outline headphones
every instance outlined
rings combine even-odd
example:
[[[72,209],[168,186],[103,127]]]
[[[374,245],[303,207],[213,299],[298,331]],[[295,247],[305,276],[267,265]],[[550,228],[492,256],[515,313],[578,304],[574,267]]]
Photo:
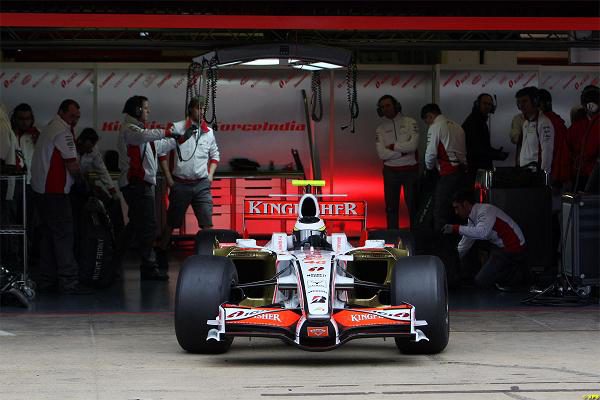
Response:
[[[146,97],[137,95],[129,98],[126,102],[122,112],[127,114],[139,120],[142,116],[143,112],[143,103],[148,100]]]
[[[394,106],[396,113],[401,113],[402,109],[402,107],[400,103],[396,98],[390,95],[384,95],[378,100],[377,105],[377,114],[380,118],[384,116],[383,109],[380,105],[381,101],[385,100],[386,99],[390,99],[394,105]]]
[[[473,109],[479,111],[481,103],[481,99],[483,96],[487,96],[491,98],[492,100],[492,107],[489,113],[494,114],[497,108],[497,102],[496,95],[491,96],[493,95],[486,93],[481,93],[474,102],[473,105]]]
[[[517,98],[522,97],[528,97],[534,107],[538,108],[540,104],[539,90],[534,86],[530,86],[519,90],[516,95]],[[521,109],[517,103],[517,106],[520,111]]]
[[[590,103],[594,103],[598,105],[600,102],[600,90],[597,86],[591,85],[587,85],[583,90],[580,97],[581,105],[586,109]]]

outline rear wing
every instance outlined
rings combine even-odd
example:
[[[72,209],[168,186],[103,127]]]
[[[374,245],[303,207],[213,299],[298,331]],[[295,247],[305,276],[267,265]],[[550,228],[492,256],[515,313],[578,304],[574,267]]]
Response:
[[[298,216],[298,209],[299,205],[297,201],[268,199],[244,199],[243,207],[242,222],[244,232],[246,232],[246,221],[251,220],[296,220]],[[366,201],[337,200],[325,201],[320,200],[318,204],[320,213],[319,217],[325,221],[356,221],[361,222],[363,231],[366,231],[367,211],[367,206]]]

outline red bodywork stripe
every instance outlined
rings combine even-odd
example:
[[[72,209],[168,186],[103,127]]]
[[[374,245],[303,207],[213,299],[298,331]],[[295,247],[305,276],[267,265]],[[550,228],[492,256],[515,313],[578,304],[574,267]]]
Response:
[[[435,17],[431,16],[320,16],[306,15],[284,16],[261,15],[167,15],[123,14],[59,13],[0,13],[0,26],[5,27],[70,28],[112,28],[119,29],[134,28],[157,29],[286,29],[313,30],[334,30],[413,31],[491,31],[495,30],[506,31],[545,31],[600,30],[600,17],[472,17],[450,16]]]

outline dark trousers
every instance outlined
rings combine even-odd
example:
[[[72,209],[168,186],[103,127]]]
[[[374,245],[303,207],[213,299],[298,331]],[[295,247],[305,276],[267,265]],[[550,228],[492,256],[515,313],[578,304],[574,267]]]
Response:
[[[448,175],[440,176],[436,185],[434,193],[433,218],[434,232],[440,232],[443,226],[455,220],[454,213],[452,206],[452,196],[458,191],[464,188],[465,184],[465,174],[462,172],[458,172]]]
[[[149,267],[155,264],[155,257],[153,249],[157,226],[155,211],[155,186],[142,182],[135,182],[120,189],[128,206],[128,213],[129,223],[122,233],[120,243],[122,253],[128,246],[133,235],[137,240],[138,253],[140,257],[142,267]]]
[[[490,254],[488,259],[475,278],[475,284],[480,287],[488,287],[492,286],[496,283],[503,285],[509,285],[517,283],[523,268],[526,257],[525,251],[518,253],[509,253],[496,246],[491,246]]]
[[[40,287],[49,287],[58,284],[61,289],[69,289],[78,285],[78,266],[74,256],[73,244],[74,240],[74,223],[69,194],[36,194],[34,198],[40,221],[40,233],[41,237],[40,256],[40,272],[39,283]]]
[[[413,226],[414,220],[414,216],[416,212],[416,203],[415,198],[417,189],[418,175],[418,171],[396,171],[388,167],[384,166],[383,170],[384,186],[384,194],[386,210],[387,224],[388,229],[399,229],[399,207],[401,187],[404,187],[404,192],[406,204],[408,209],[411,227]]]

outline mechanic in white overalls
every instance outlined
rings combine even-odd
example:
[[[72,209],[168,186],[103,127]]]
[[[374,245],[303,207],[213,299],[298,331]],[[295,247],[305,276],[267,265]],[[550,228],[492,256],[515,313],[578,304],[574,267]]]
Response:
[[[199,127],[198,132],[189,140],[180,146],[177,152],[172,151],[168,154],[160,155],[160,163],[169,188],[169,207],[167,211],[167,224],[163,231],[161,239],[161,248],[165,250],[170,242],[172,230],[182,226],[187,209],[191,204],[200,229],[208,229],[213,227],[212,219],[213,201],[211,193],[211,186],[220,157],[219,151],[213,131],[202,118],[202,113],[204,101],[204,97],[195,97],[189,101],[187,109],[187,119],[174,123],[173,130],[182,132],[191,127]]]

